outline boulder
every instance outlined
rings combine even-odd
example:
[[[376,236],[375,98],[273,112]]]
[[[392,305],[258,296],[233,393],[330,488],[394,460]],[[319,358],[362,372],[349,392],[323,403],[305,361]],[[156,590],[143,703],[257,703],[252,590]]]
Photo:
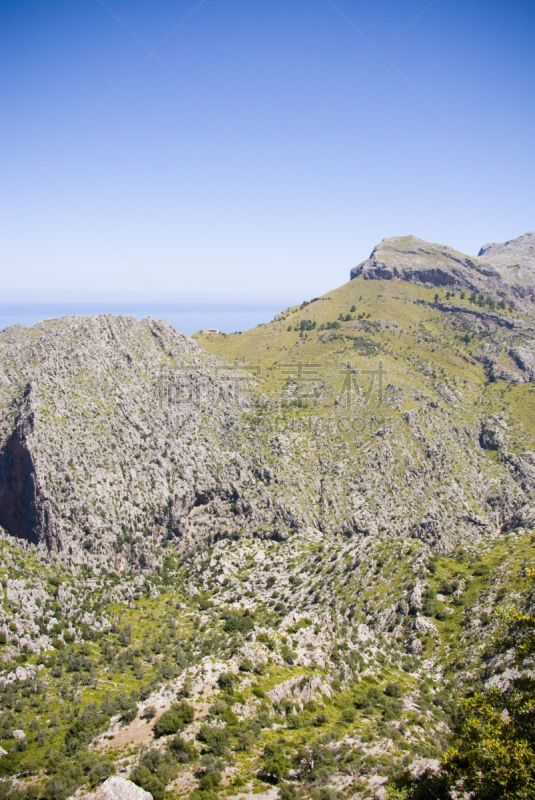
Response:
[[[83,796],[83,800],[153,800],[153,796],[131,781],[121,776],[112,776],[99,786],[95,793]],[[68,800],[75,800],[71,798]]]

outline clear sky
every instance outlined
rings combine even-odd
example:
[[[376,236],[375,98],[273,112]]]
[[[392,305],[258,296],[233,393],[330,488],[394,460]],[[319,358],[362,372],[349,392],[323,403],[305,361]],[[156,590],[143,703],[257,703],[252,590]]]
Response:
[[[503,241],[535,228],[535,2],[454,0],[190,0],[2,0],[3,69],[2,156],[2,282],[4,299],[23,301],[108,300],[155,304],[251,302],[270,297],[297,303],[346,282],[351,267],[368,256],[374,244],[387,236],[411,234],[474,254],[488,240]]]

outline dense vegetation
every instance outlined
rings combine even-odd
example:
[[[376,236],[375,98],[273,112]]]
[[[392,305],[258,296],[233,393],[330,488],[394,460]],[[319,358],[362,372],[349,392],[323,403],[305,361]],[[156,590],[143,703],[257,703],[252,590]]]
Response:
[[[312,796],[327,800],[363,789],[374,775],[386,782],[393,797],[452,797],[451,790],[463,780],[477,798],[529,797],[533,768],[533,679],[521,673],[503,685],[485,687],[488,677],[505,675],[514,662],[521,670],[529,667],[534,654],[535,620],[518,604],[531,608],[533,579],[525,554],[531,543],[529,535],[497,543],[480,556],[459,550],[454,558],[432,557],[424,544],[414,544],[401,569],[396,547],[376,544],[367,561],[352,557],[352,541],[333,543],[327,559],[322,545],[312,542],[268,543],[269,560],[255,560],[258,544],[244,543],[228,584],[218,582],[218,565],[228,572],[232,550],[223,544],[208,552],[206,560],[168,558],[165,569],[152,575],[149,593],[132,603],[105,603],[105,594],[93,593],[93,601],[112,622],[110,630],[79,641],[59,631],[56,650],[38,656],[27,650],[6,666],[6,672],[23,664],[29,676],[2,687],[1,746],[9,752],[0,761],[4,777],[1,792],[14,800],[66,798],[82,783],[91,788],[123,764],[132,767],[130,777],[159,800],[176,786],[187,785],[197,800],[238,792],[252,780],[254,786],[276,784],[283,798]],[[357,587],[373,555],[376,577],[413,595],[415,565],[425,581],[420,610],[397,615],[403,630],[420,614],[441,632],[420,635],[422,650],[403,655],[382,635],[360,641],[352,584],[344,585],[343,576],[351,575]],[[326,642],[309,585],[322,583],[324,595],[339,620],[333,640]],[[28,550],[3,541],[3,556],[27,570],[42,569]],[[327,669],[296,665],[313,639],[327,657]],[[270,566],[280,550],[286,563],[299,563],[299,581],[284,580]],[[76,571],[46,570],[51,598],[58,585],[76,584]],[[196,573],[197,592],[189,597],[177,591],[181,575]],[[158,686],[174,686],[174,698],[162,714]],[[135,729],[141,724],[152,730],[150,746],[136,744]],[[411,775],[425,768],[429,757],[442,765],[413,782]],[[207,655],[216,668],[214,683],[202,681]],[[101,575],[102,588],[121,585],[118,574]],[[371,589],[377,615],[381,615],[381,595]],[[24,740],[12,738],[16,729],[25,730]],[[8,635],[3,652],[15,652]],[[288,617],[289,605],[299,612]],[[287,690],[276,690],[290,680]]]

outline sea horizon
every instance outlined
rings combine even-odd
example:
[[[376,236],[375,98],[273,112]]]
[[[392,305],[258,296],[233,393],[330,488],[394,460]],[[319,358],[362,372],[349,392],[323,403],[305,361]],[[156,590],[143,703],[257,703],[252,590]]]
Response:
[[[300,301],[293,298],[283,300],[269,299],[264,302],[253,299],[249,302],[187,302],[180,304],[166,304],[162,302],[132,303],[116,300],[91,300],[83,301],[75,300],[19,302],[21,301],[0,302],[0,331],[17,324],[29,327],[42,321],[70,316],[98,316],[102,314],[110,314],[134,317],[139,320],[150,316],[164,320],[177,330],[189,335],[201,330],[216,329],[224,333],[230,333],[247,330],[272,321],[275,314]]]

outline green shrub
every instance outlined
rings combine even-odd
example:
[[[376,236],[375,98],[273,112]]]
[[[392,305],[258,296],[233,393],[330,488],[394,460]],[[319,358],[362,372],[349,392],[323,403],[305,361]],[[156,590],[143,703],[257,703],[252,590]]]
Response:
[[[263,756],[263,766],[262,773],[277,779],[286,779],[289,775],[291,766],[291,762],[286,756],[282,748],[279,744],[273,744],[269,743],[265,745]]]
[[[185,726],[193,721],[194,717],[194,709],[187,701],[182,700],[178,703],[173,704],[169,710],[163,713],[154,726],[154,731],[157,736],[168,735],[176,733],[182,730]]]
[[[189,800],[219,800],[218,795],[214,792],[207,790],[194,790],[189,796]]]
[[[221,699],[217,699],[212,705],[209,709],[209,713],[212,715],[217,716],[223,715],[228,709],[228,705],[225,701]]]
[[[371,687],[367,693],[368,703],[374,706],[379,705],[383,699],[383,693],[379,689],[375,687]]]
[[[82,750],[64,760],[57,753],[48,760],[48,767],[47,771],[50,776],[45,784],[43,791],[43,797],[47,800],[63,800],[72,795],[78,786],[88,783],[91,787],[115,773],[115,766],[100,753],[88,752]]]
[[[168,743],[168,749],[178,762],[183,763],[189,763],[194,761],[197,759],[198,755],[197,751],[192,743],[184,739],[177,733]]]
[[[221,783],[222,777],[221,773],[217,771],[213,771],[205,773],[201,778],[200,777],[199,786],[201,790],[208,790],[215,789]]]
[[[261,728],[257,723],[249,722],[245,728],[240,728],[237,733],[238,745],[238,750],[247,751],[251,749],[256,739],[258,739]]]
[[[223,756],[228,750],[230,746],[229,736],[227,730],[223,728],[212,727],[206,724],[202,724],[198,736],[199,740],[205,744],[208,752],[216,756]]]
[[[321,788],[316,788],[312,790],[311,795],[312,800],[341,800],[345,796],[341,793],[331,788],[325,787]]]
[[[228,692],[233,690],[233,686],[237,679],[235,675],[231,672],[224,672],[219,676],[218,680],[218,684],[221,689]]]
[[[294,664],[297,658],[297,653],[291,650],[287,645],[283,645],[281,649],[281,654],[286,663],[290,665]]]
[[[133,769],[130,775],[130,780],[131,780],[143,789],[151,794],[154,800],[163,800],[165,795],[165,784],[145,766],[139,765]]]
[[[121,716],[121,720],[124,724],[128,724],[132,722],[137,716],[137,706],[133,706],[123,712]]]
[[[355,712],[353,708],[350,707],[345,709],[342,713],[340,718],[343,723],[352,723],[355,718]]]
[[[225,632],[246,634],[252,631],[254,627],[254,617],[246,610],[243,615],[236,614],[232,614],[227,618],[223,628]]]
[[[163,800],[167,784],[175,778],[177,773],[176,763],[172,756],[169,752],[162,752],[158,750],[150,750],[142,756],[139,763],[131,772],[130,779],[146,791],[152,794],[154,800]]]
[[[422,604],[422,611],[424,615],[431,617],[435,615],[437,609],[436,594],[435,590],[430,587],[427,587],[423,595]]]

